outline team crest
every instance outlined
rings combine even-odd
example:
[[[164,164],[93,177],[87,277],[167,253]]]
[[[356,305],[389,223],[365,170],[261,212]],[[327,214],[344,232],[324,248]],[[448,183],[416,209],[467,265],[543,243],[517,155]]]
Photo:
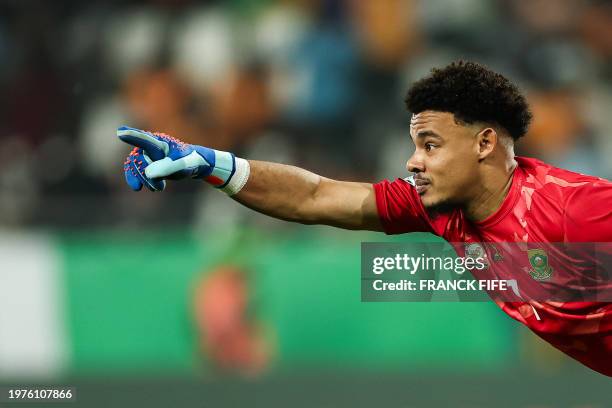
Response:
[[[527,252],[528,258],[532,268],[528,271],[531,277],[535,280],[541,281],[550,279],[554,270],[549,265],[549,261],[547,253],[542,249],[528,249]]]

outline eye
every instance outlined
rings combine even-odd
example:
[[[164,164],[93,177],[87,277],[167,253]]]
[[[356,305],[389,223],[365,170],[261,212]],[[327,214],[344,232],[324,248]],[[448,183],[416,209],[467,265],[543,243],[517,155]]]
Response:
[[[434,148],[437,147],[432,143],[425,143],[425,145],[424,146],[426,151],[429,152]]]

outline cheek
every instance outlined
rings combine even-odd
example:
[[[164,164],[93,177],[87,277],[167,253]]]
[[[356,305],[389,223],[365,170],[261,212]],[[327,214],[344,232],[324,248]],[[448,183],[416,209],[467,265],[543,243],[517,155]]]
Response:
[[[448,180],[454,178],[456,170],[461,165],[461,161],[459,160],[453,155],[445,154],[447,153],[441,151],[434,157],[432,159],[429,164],[429,168],[431,175],[435,178],[438,183],[444,183]]]
[[[470,184],[471,176],[471,170],[465,160],[455,156],[440,160],[438,170],[435,175],[435,185],[439,191],[443,191],[455,196],[455,192],[460,192],[464,190],[466,186]]]

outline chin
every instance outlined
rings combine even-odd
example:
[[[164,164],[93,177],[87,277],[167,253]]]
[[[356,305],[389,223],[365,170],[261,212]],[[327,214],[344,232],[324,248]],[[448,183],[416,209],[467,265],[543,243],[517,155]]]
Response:
[[[433,213],[447,213],[452,211],[457,208],[457,204],[450,201],[451,200],[437,199],[434,197],[426,197],[426,193],[421,199],[423,205],[428,212]]]
[[[421,201],[423,205],[426,209],[437,206],[438,204],[439,203],[443,201],[435,196],[431,191],[425,191],[423,195],[422,193],[420,196]]]

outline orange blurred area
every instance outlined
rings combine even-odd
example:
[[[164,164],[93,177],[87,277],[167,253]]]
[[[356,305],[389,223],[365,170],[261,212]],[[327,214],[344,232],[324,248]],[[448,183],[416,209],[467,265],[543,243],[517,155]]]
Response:
[[[204,275],[195,288],[194,299],[194,313],[199,333],[200,346],[202,350],[218,368],[224,371],[235,372],[250,375],[261,374],[269,363],[271,346],[267,343],[251,313],[247,309],[248,298],[253,288],[249,285],[244,271],[234,267],[222,266]]]
[[[580,143],[580,139],[586,130],[587,125],[580,113],[580,98],[575,92],[560,90],[558,91],[538,92],[530,94],[528,98],[534,117],[529,133],[522,145],[535,156],[557,157],[566,154],[576,143]]]

